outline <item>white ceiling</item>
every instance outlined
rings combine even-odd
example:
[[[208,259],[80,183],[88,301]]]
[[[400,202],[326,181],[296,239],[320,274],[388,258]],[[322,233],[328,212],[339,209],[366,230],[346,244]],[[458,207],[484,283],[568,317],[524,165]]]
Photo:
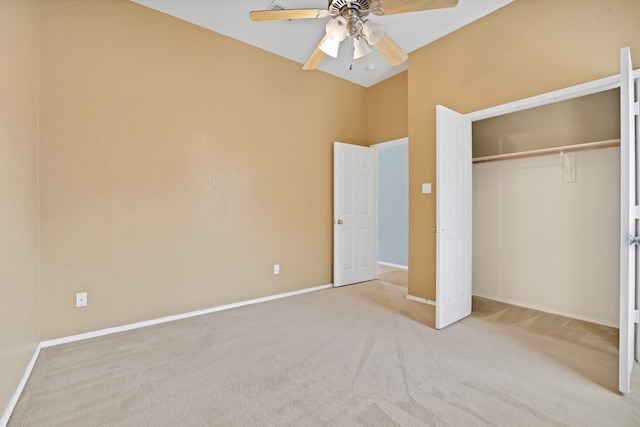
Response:
[[[328,0],[130,0],[137,3],[241,41],[303,64],[325,34],[325,24],[329,18],[254,22],[249,20],[249,12],[253,10],[266,10],[273,2],[286,9],[327,8]],[[372,15],[368,18],[386,24],[388,34],[405,52],[409,53],[459,28],[484,16],[514,0],[459,0],[458,5],[452,8],[407,13],[378,17]],[[327,56],[317,69],[366,87],[373,85],[407,69],[407,62],[395,67],[388,64],[376,51],[358,60],[351,60],[347,43],[343,42],[337,59]]]

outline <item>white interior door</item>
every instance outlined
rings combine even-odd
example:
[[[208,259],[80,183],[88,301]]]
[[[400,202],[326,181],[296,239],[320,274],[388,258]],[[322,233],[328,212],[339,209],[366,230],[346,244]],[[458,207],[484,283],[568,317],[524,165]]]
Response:
[[[637,280],[637,238],[638,232],[637,225],[639,216],[637,194],[637,143],[638,103],[629,48],[625,48],[620,51],[621,81],[620,93],[621,103],[621,238],[620,261],[620,323],[619,346],[619,390],[624,393],[630,392],[630,383],[634,361],[635,339],[637,337],[635,329],[638,322],[638,312],[636,304]]]
[[[375,279],[376,273],[375,227],[376,223],[375,218],[376,213],[375,202],[375,161],[374,152],[372,148],[336,142],[334,142],[334,286],[341,286]]]
[[[472,262],[472,177],[471,120],[463,115],[439,105],[436,108],[437,123],[436,200],[437,208],[436,259],[436,328],[440,329],[471,314],[472,302],[471,268]]]

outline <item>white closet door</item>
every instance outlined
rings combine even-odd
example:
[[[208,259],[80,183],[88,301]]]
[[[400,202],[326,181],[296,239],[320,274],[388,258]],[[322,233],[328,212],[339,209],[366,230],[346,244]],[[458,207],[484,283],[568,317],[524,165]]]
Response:
[[[636,332],[636,325],[638,321],[638,311],[636,307],[636,300],[637,282],[636,271],[637,255],[636,244],[631,243],[638,234],[637,224],[639,215],[636,184],[637,180],[637,129],[638,106],[637,97],[634,88],[634,82],[629,48],[623,48],[620,53],[621,79],[620,95],[621,103],[621,233],[620,260],[620,323],[619,346],[619,390],[624,393],[630,392],[630,384],[634,361],[634,356]]]
[[[437,231],[436,242],[436,328],[441,329],[471,314],[472,304],[472,193],[471,122],[468,117],[442,106],[438,104],[436,108],[437,122],[436,173],[437,177],[436,188]]]

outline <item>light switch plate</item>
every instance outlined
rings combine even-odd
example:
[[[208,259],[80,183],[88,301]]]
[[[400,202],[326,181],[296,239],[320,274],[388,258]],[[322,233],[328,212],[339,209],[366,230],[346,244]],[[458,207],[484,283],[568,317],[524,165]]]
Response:
[[[430,194],[432,191],[432,184],[430,183],[423,183],[422,186],[422,193],[425,194]]]

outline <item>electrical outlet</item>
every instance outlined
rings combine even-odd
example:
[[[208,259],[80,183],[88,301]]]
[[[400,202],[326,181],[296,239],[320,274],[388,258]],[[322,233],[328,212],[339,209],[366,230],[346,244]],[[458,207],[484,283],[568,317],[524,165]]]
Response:
[[[76,307],[82,307],[87,306],[87,292],[80,292],[76,294]]]
[[[280,273],[280,265],[278,264],[274,264],[273,273],[275,275],[281,274]]]

